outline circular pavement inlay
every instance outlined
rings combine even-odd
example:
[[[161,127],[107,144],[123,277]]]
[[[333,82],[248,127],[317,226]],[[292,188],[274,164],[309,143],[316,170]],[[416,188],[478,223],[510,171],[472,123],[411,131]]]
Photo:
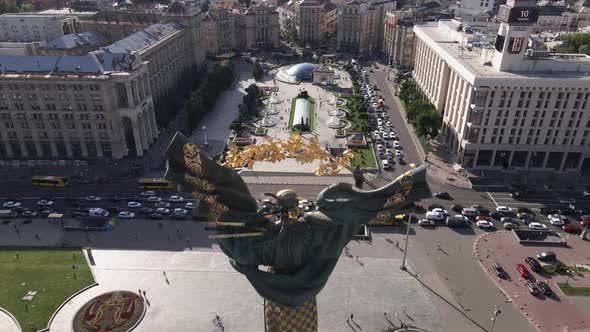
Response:
[[[92,299],[79,309],[74,318],[73,323],[73,332],[122,332],[131,331],[139,322],[143,317],[145,309],[145,303],[143,298],[135,293],[127,291],[116,291],[100,295]]]

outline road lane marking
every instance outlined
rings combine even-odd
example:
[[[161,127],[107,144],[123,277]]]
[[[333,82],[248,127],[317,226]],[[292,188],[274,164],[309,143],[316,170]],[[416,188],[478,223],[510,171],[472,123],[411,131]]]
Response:
[[[497,205],[495,206],[499,206],[498,204],[493,197],[489,192],[486,192],[487,194],[494,203],[495,204]]]

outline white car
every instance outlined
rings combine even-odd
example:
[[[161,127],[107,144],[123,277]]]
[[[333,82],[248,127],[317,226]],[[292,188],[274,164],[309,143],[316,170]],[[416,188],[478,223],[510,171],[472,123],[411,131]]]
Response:
[[[558,218],[549,218],[549,221],[552,225],[557,226],[561,226],[565,225],[565,223],[562,219]]]
[[[393,143],[393,147],[395,148],[399,148],[400,146],[399,142],[398,141],[394,141]]]
[[[508,213],[512,212],[512,209],[508,207],[504,206],[498,206],[496,209],[497,212],[504,213]]]
[[[155,211],[155,213],[162,214],[162,215],[166,215],[170,213],[170,210],[167,208],[157,208]]]
[[[40,206],[53,206],[54,204],[54,202],[50,200],[43,199],[38,201],[37,200],[37,205]]]
[[[389,169],[390,165],[391,164],[387,161],[389,160],[381,160],[381,164],[383,169]]]
[[[142,204],[140,202],[132,201],[130,202],[128,202],[127,207],[130,208],[141,208]]]
[[[392,126],[392,125],[391,121],[387,121],[386,124],[388,126]]]
[[[449,215],[448,211],[443,209],[444,208],[436,208],[432,209],[432,212],[435,212],[440,213],[446,216]]]
[[[391,139],[395,139],[396,137],[396,133],[393,131],[392,130],[389,134],[389,138]]]
[[[156,193],[157,192],[149,190],[151,191],[144,191],[140,193],[140,196],[144,196],[147,197],[152,196],[156,196]]]
[[[566,221],[567,219],[567,217],[563,215],[555,214],[549,214],[548,217],[550,219],[559,219],[563,221]]]
[[[539,230],[543,230],[547,228],[547,226],[543,224],[536,222],[531,222],[533,223],[529,223],[529,225],[528,225],[530,229]]]
[[[418,223],[421,226],[435,226],[436,224],[434,220],[426,219],[420,219]]]
[[[384,151],[384,149],[383,145],[379,144],[377,146],[377,151]]]
[[[395,155],[398,157],[402,157],[403,155],[400,150],[395,150]]]
[[[184,202],[184,198],[181,196],[173,195],[175,196],[170,196],[168,200],[170,201],[168,202],[180,203]]]
[[[379,133],[378,133],[374,135],[374,139],[377,141],[381,139],[381,137]]]
[[[98,196],[94,196],[93,195],[85,197],[85,200],[88,201],[98,201],[102,200],[102,198]]]
[[[149,202],[153,202],[153,203],[162,201],[162,198],[157,196],[151,196],[149,197],[148,197],[147,201]]]
[[[196,207],[196,203],[194,202],[187,202],[185,205],[185,209],[192,209]]]
[[[188,211],[186,209],[182,208],[175,208],[173,211],[174,214],[188,214]]]
[[[373,102],[372,105],[372,107],[377,108],[378,106],[379,105],[375,102]]]
[[[128,211],[122,211],[118,213],[118,218],[123,219],[133,219],[135,217],[135,213]]]
[[[583,191],[582,195],[583,194],[585,196],[590,196],[590,191]]]
[[[427,211],[425,215],[426,219],[435,220],[444,220],[445,218],[445,217],[442,213],[429,211],[428,213]]]
[[[8,201],[3,204],[3,207],[8,208],[14,208],[19,207],[23,204],[21,202],[15,201]]]
[[[90,208],[89,211],[89,215],[92,216],[96,216],[107,217],[109,216],[109,212],[102,208]]]
[[[481,220],[477,221],[476,225],[481,228],[494,228],[494,224],[491,222],[487,220]]]

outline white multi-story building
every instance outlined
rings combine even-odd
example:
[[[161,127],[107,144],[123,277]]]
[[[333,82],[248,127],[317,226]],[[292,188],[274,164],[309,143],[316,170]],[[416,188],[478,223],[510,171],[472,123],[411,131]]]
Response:
[[[0,16],[0,41],[13,42],[26,42],[50,40],[58,37],[72,33],[77,32],[78,20],[74,17],[54,15],[38,15],[32,14],[28,15],[22,14],[4,14]]]
[[[84,56],[0,56],[0,133],[0,159],[60,159],[121,158],[127,156],[141,156],[157,136],[157,130],[146,62],[137,54],[98,51]]]
[[[586,27],[590,26],[590,11],[575,12],[569,8],[553,6],[542,6],[540,9],[539,17],[537,21],[533,26],[532,33],[549,32],[575,32]]]
[[[203,14],[203,21],[202,21],[204,33],[206,51],[208,56],[214,56],[229,52],[236,47],[235,36],[235,25],[233,19],[226,8],[218,7],[220,8],[211,8],[208,12]]]
[[[416,25],[414,29],[416,36],[416,59],[414,69],[414,80],[425,96],[443,116],[442,136],[463,167],[483,169],[496,168],[533,169],[550,169],[560,171],[578,171],[590,168],[590,57],[582,54],[567,54],[555,55],[543,50],[535,50],[527,47],[529,34],[538,14],[538,7],[534,7],[534,1],[509,0],[507,5],[501,5],[498,17],[501,22],[494,44],[472,32],[465,32],[459,21],[440,21],[434,24]]]
[[[276,7],[262,6],[252,6],[248,8],[239,7],[235,7],[229,12],[235,22],[236,40],[236,46],[243,49],[271,49],[279,46],[279,16]]]
[[[388,64],[397,68],[412,68],[414,63],[414,53],[415,55],[414,38],[415,40],[413,29],[414,23],[418,18],[418,12],[414,9],[403,9],[405,10],[387,11],[384,23],[383,52],[383,58]]]

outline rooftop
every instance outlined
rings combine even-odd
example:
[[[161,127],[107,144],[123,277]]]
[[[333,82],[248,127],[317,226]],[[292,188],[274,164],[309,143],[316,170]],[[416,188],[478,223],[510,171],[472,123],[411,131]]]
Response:
[[[81,45],[96,45],[102,43],[107,39],[103,35],[97,32],[91,31],[86,32],[78,33],[74,33],[58,37],[52,40],[42,43],[42,46],[48,48],[65,49],[69,49],[77,47]]]
[[[114,53],[128,53],[132,51],[139,51],[157,42],[171,34],[182,29],[182,25],[176,22],[169,22],[164,24],[158,23],[152,25],[144,29],[114,43],[104,48]]]
[[[590,57],[582,54],[552,54],[542,57],[524,57],[519,67],[528,69],[523,71],[498,71],[490,65],[495,51],[488,36],[480,36],[457,31],[452,25],[458,22],[451,20],[442,20],[437,23],[428,23],[415,25],[414,30],[417,36],[426,42],[438,54],[442,56],[450,67],[460,72],[472,83],[476,80],[491,78],[495,79],[504,78],[529,80],[534,79],[577,79],[590,80]]]

